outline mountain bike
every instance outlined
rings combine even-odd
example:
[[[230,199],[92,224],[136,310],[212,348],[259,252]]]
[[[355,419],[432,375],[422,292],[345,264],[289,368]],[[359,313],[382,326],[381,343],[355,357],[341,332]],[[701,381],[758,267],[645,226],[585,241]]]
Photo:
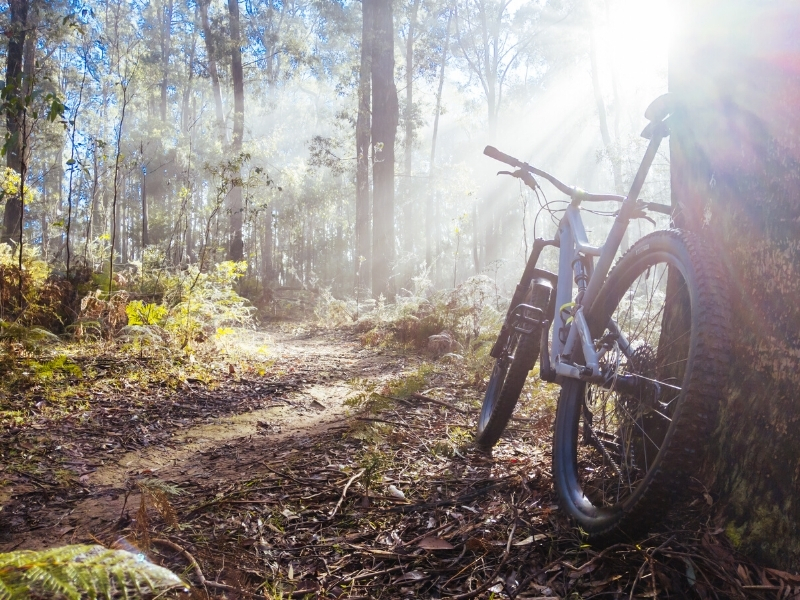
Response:
[[[641,135],[650,141],[627,196],[589,193],[567,185],[546,172],[488,146],[483,153],[516,169],[505,173],[519,178],[538,194],[543,193],[534,176],[545,179],[570,198],[553,239],[536,239],[491,355],[495,360],[478,421],[475,443],[488,450],[497,443],[511,417],[527,376],[539,358],[539,378],[561,385],[556,412],[552,453],[553,478],[562,509],[594,540],[643,533],[656,517],[667,511],[699,462],[704,441],[710,433],[724,385],[728,331],[726,279],[720,262],[704,239],[680,229],[657,230],[639,239],[611,268],[629,223],[653,212],[672,215],[672,206],[638,200],[643,184],[676,111],[671,95],[663,95],[650,104],[644,116],[650,121]],[[598,202],[620,204],[605,242],[600,247],[589,244],[581,214],[583,204]],[[554,273],[537,266],[543,249],[549,246],[558,248],[558,267]]]

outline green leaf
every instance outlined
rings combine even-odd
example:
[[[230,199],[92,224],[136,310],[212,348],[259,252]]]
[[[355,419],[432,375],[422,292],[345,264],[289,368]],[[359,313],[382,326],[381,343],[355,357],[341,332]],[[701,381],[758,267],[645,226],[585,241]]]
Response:
[[[75,545],[40,551],[22,551],[0,554],[0,600],[19,600],[44,597],[56,599],[80,600],[84,598],[109,600],[119,597],[149,598],[171,589],[185,586],[184,582],[172,572],[150,562],[141,554],[134,554],[126,551],[106,549],[101,546]]]

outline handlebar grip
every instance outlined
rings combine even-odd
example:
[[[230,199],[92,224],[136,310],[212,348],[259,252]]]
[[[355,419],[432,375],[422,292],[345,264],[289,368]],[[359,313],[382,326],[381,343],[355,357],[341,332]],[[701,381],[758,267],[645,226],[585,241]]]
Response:
[[[486,146],[484,150],[484,154],[494,159],[514,167],[521,168],[525,165],[517,159],[498,150],[492,146]]]

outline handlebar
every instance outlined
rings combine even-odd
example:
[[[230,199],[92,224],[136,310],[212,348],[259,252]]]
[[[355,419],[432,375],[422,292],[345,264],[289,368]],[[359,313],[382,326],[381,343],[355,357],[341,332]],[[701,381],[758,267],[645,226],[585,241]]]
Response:
[[[526,171],[544,178],[554,185],[557,189],[574,200],[593,202],[601,202],[612,201],[621,203],[625,200],[624,196],[609,194],[593,194],[567,185],[548,173],[534,167],[500,151],[492,146],[486,146],[484,150],[484,154],[494,159],[519,169]]]

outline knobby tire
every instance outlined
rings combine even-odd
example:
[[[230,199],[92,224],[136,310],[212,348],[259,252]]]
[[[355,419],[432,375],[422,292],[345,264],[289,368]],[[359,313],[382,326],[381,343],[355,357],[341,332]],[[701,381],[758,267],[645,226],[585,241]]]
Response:
[[[627,388],[568,379],[563,383],[556,416],[553,449],[553,477],[562,508],[595,542],[610,542],[643,534],[655,519],[662,517],[687,488],[688,479],[697,469],[723,395],[729,335],[727,281],[720,262],[700,239],[682,230],[657,231],[639,240],[615,265],[599,293],[588,320],[594,340],[607,339],[610,350],[603,359],[614,365],[617,383],[626,377],[637,384]],[[617,330],[625,335],[613,340]]]

